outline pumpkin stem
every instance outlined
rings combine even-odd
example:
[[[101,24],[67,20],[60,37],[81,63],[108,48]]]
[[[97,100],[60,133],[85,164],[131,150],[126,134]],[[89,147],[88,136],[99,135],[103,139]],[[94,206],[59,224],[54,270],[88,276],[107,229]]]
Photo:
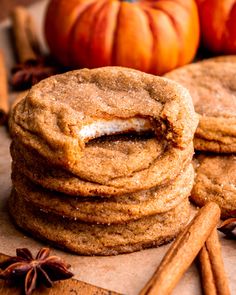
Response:
[[[121,2],[128,2],[133,3],[138,1],[136,0],[118,0]]]

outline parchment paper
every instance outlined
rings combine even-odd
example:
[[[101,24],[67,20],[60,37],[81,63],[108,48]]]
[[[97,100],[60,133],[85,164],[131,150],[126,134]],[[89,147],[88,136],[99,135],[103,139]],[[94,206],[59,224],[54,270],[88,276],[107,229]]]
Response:
[[[145,284],[152,275],[170,245],[166,245],[155,249],[151,249],[129,254],[112,257],[84,257],[71,254],[54,249],[55,253],[65,258],[72,266],[76,278],[98,286],[126,294],[133,295],[138,294],[139,291]],[[0,252],[11,255],[15,255],[15,249],[21,247],[27,247],[36,253],[39,248],[46,245],[26,235],[14,227],[8,215],[6,205],[6,201],[11,189],[10,170],[11,161],[9,151],[10,138],[5,127],[0,127]],[[228,275],[232,294],[236,294],[236,264],[234,259],[236,258],[236,242],[227,240],[222,237],[221,239],[226,270]],[[173,292],[173,294],[179,294],[183,295],[191,294],[196,295],[201,293],[199,274],[195,262],[187,272]],[[0,46],[4,51],[7,58],[7,65],[9,69],[13,63],[14,58],[9,37],[9,32],[10,22],[6,21],[0,25]],[[46,1],[42,1],[29,8],[37,22],[42,42],[42,24]]]

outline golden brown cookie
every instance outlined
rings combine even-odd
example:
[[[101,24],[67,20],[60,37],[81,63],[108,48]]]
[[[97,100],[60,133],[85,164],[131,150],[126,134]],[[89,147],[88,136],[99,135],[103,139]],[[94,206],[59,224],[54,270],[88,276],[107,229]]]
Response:
[[[107,67],[91,70],[85,69],[66,73],[48,78],[33,86],[26,98],[19,103],[12,112],[9,124],[12,137],[38,152],[52,163],[59,165],[80,177],[80,161],[86,147],[86,143],[95,138],[107,135],[132,131],[153,131],[160,142],[162,141],[168,146],[162,156],[155,159],[155,164],[161,171],[165,165],[161,161],[167,162],[166,155],[175,165],[175,157],[181,157],[181,151],[178,156],[178,151],[189,146],[196,128],[197,120],[188,91],[176,83],[169,80],[129,69],[117,67]],[[133,177],[140,178],[139,173],[133,173]],[[123,177],[127,176],[124,171]]]
[[[157,158],[162,156],[165,151],[165,145],[157,141],[155,137],[147,134],[142,136],[134,135],[119,135],[100,138],[89,142],[80,160],[80,164],[77,169],[80,178],[91,182],[103,184],[109,184],[110,181],[124,176],[131,177],[135,172],[139,172],[147,169],[155,162]],[[30,149],[18,142],[14,143],[17,150],[20,150],[25,159],[29,158],[37,158],[37,162],[47,162],[49,166],[53,167],[53,165],[45,158],[41,156],[32,149]]]
[[[236,155],[223,155],[219,156],[209,155],[198,155],[195,160],[195,171],[196,169],[195,183],[191,194],[191,198],[197,205],[202,206],[206,204],[207,202],[212,201],[216,202],[221,208],[222,212],[222,217],[224,218],[232,216],[231,211],[236,210]]]
[[[185,149],[176,151],[175,157],[166,157],[159,163],[163,166],[160,167],[156,164],[151,166],[147,169],[142,170],[129,177],[117,178],[111,180],[105,184],[101,184],[87,181],[63,169],[54,166],[36,152],[25,149],[21,144],[17,143],[17,146],[14,142],[11,146],[11,153],[13,160],[13,169],[22,173],[34,182],[44,187],[45,188],[71,195],[90,196],[110,196],[119,195],[136,192],[142,190],[146,190],[159,185],[164,185],[174,180],[190,163],[192,159],[193,149],[192,145]]]
[[[73,197],[53,191],[46,190],[39,186],[34,184],[27,178],[17,170],[18,171],[13,170],[12,177],[13,185],[18,195],[30,204],[48,213],[52,213],[59,216],[64,216],[68,218],[81,221],[106,224],[117,223],[121,223],[151,215],[162,213],[172,209],[189,196],[193,185],[194,175],[194,171],[192,165],[189,165],[186,170],[182,173],[172,182],[165,186],[155,187],[149,190],[136,192],[137,193],[123,195],[115,197],[104,198],[98,197],[82,198],[79,196]]]
[[[236,152],[236,63],[224,62],[205,61],[182,67],[167,74],[165,76],[176,81],[188,88],[188,89],[192,97],[196,112],[199,114],[199,124],[195,134],[194,143],[195,149],[200,150],[224,153],[229,153]]]
[[[207,61],[220,62],[230,62],[228,63],[234,62],[232,63],[236,62],[236,55],[221,55],[223,56],[218,56],[211,58],[209,58],[203,61],[209,62]]]
[[[190,205],[188,199],[186,199],[173,209],[165,213],[159,214],[122,224],[104,225],[90,224],[69,220],[67,218],[57,217],[52,214],[47,214],[32,206],[28,206],[14,190],[9,200],[9,208],[12,218],[19,227],[36,237],[47,241],[58,247],[80,254],[87,255],[115,255],[121,253],[126,253],[160,245],[169,241],[175,237],[184,227],[189,219],[190,209]]]

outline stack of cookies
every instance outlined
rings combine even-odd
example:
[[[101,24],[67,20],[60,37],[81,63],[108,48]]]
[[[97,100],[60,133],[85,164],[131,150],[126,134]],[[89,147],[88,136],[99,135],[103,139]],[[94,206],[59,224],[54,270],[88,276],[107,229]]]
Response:
[[[180,83],[190,91],[196,111],[199,115],[199,125],[196,131],[194,142],[194,146],[196,150],[195,163],[194,161],[196,173],[195,182],[191,195],[192,199],[197,205],[201,206],[210,201],[215,201],[221,208],[223,218],[235,216],[236,212],[236,128],[236,56],[225,57],[213,58],[208,61],[203,61],[180,68],[167,74],[166,76]]]
[[[181,231],[188,221],[190,210],[188,198],[193,185],[194,173],[192,165],[193,145],[193,137],[198,121],[193,108],[191,97],[186,89],[172,81],[128,69],[116,67],[107,67],[91,70],[85,69],[51,77],[42,81],[31,89],[28,95],[13,110],[9,124],[13,141],[11,146],[13,187],[9,202],[9,208],[12,218],[19,227],[36,237],[50,242],[56,246],[81,254],[90,255],[109,255],[134,251],[149,247],[160,245],[171,240]]]

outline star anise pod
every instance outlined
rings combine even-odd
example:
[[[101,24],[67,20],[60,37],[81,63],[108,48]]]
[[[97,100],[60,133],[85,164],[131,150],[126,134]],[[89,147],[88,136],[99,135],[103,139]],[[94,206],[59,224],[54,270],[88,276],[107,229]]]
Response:
[[[10,258],[0,263],[0,278],[17,284],[24,283],[24,290],[26,295],[30,295],[37,286],[37,285],[42,284],[48,287],[52,287],[53,281],[64,280],[72,277],[73,273],[69,271],[70,265],[64,262],[60,257],[56,256],[49,256],[50,252],[50,248],[42,248],[37,254],[35,258],[33,258],[32,253],[26,248],[16,249],[16,256]]]
[[[227,238],[232,239],[236,239],[236,218],[230,218],[226,220],[225,220],[218,229],[220,231],[225,234]]]
[[[41,80],[61,72],[61,68],[60,70],[58,66],[56,66],[52,63],[48,62],[46,59],[42,58],[38,58],[37,60],[30,60],[22,64],[19,64],[15,66],[12,70],[12,75],[11,82],[12,86],[16,89],[25,89],[29,88],[40,81]]]

